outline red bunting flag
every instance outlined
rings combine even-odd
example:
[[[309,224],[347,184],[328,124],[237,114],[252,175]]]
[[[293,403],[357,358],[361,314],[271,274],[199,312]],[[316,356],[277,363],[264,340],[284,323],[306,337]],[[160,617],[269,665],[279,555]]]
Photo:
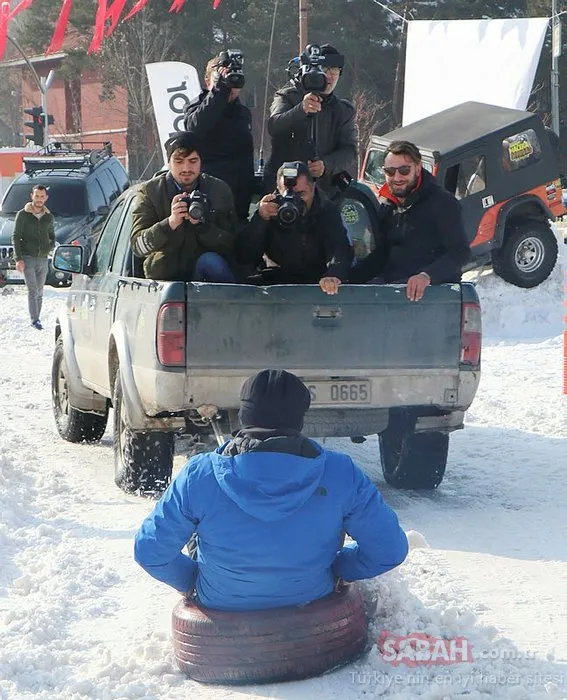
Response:
[[[109,8],[107,5],[107,0],[99,0],[98,10],[96,14],[94,35],[88,50],[88,54],[99,51],[104,37],[111,34],[117,25],[127,0],[115,0]],[[111,23],[107,26],[107,22]]]
[[[104,38],[110,36],[120,21],[128,0],[98,0],[98,8],[96,12],[93,37],[87,53],[92,53],[100,50]],[[10,0],[0,0],[0,59],[3,58],[8,36],[8,29],[10,21],[22,11],[31,7],[34,0],[20,0],[14,9],[10,10]],[[73,0],[62,0],[61,8],[49,46],[46,53],[52,53],[62,50],[66,31],[68,26],[73,5]],[[148,5],[149,0],[137,0],[122,21],[129,20]],[[172,0],[169,12],[181,12],[187,0]],[[220,4],[221,0],[213,0],[213,9],[217,9]]]
[[[170,13],[177,12],[179,12],[182,8],[185,3],[186,0],[174,0],[169,10]]]
[[[5,1],[0,4],[0,58],[2,58],[5,51],[8,34],[8,29],[10,21],[20,13],[31,6],[33,0],[20,0],[20,1],[13,10],[10,10],[10,2]]]
[[[61,9],[50,44],[46,52],[47,54],[59,51],[62,47],[66,30],[68,23],[73,1],[74,0],[64,0]]]

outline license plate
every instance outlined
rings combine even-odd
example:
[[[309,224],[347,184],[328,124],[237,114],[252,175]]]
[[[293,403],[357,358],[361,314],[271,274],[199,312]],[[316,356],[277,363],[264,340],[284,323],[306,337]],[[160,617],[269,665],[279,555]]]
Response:
[[[16,270],[7,269],[9,270],[5,270],[4,274],[6,279],[9,280],[24,280],[24,273]]]
[[[325,404],[326,405],[362,405],[371,403],[371,384],[369,380],[335,380],[333,381],[323,381],[305,382],[311,397],[311,405]]]

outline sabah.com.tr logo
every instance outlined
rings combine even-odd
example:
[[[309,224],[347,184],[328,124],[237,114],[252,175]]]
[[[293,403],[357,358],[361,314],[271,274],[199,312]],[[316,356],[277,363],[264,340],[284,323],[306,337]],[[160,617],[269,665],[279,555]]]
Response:
[[[377,640],[378,650],[384,660],[396,667],[403,664],[409,667],[426,666],[440,666],[456,664],[473,661],[472,645],[465,637],[457,637],[450,639],[441,638],[417,632],[407,635],[396,635],[384,629]]]

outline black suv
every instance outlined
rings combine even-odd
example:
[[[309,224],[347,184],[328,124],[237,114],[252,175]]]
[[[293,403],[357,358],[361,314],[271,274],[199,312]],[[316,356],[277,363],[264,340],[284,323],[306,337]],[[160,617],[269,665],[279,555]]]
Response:
[[[15,270],[12,240],[15,216],[30,200],[32,187],[37,184],[46,185],[49,197],[47,206],[54,216],[56,244],[75,244],[89,246],[93,235],[97,233],[115,199],[131,185],[128,176],[120,161],[112,154],[111,144],[106,143],[100,148],[89,148],[87,143],[54,143],[40,150],[36,155],[24,158],[25,172],[11,183],[4,196],[0,213],[0,285],[24,283],[23,274]],[[70,275],[53,269],[50,261],[47,284],[54,286],[70,285]]]

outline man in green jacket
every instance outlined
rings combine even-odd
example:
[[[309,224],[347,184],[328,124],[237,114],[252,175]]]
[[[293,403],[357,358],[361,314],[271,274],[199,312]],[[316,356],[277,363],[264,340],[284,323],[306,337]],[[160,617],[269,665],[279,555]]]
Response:
[[[43,291],[48,271],[48,255],[55,247],[54,217],[45,205],[48,198],[47,188],[43,185],[37,184],[32,188],[31,201],[26,204],[24,208],[17,213],[12,238],[17,271],[23,272],[28,293],[28,306],[32,326],[39,330],[43,329],[40,319]]]
[[[233,255],[238,220],[230,187],[223,181],[201,172],[200,144],[194,134],[180,131],[165,143],[169,169],[167,173],[159,175],[141,186],[134,205],[131,244],[134,255],[144,258],[144,273],[147,278],[161,280],[235,282],[235,277],[230,265]],[[195,207],[195,198],[200,198],[200,206]]]

